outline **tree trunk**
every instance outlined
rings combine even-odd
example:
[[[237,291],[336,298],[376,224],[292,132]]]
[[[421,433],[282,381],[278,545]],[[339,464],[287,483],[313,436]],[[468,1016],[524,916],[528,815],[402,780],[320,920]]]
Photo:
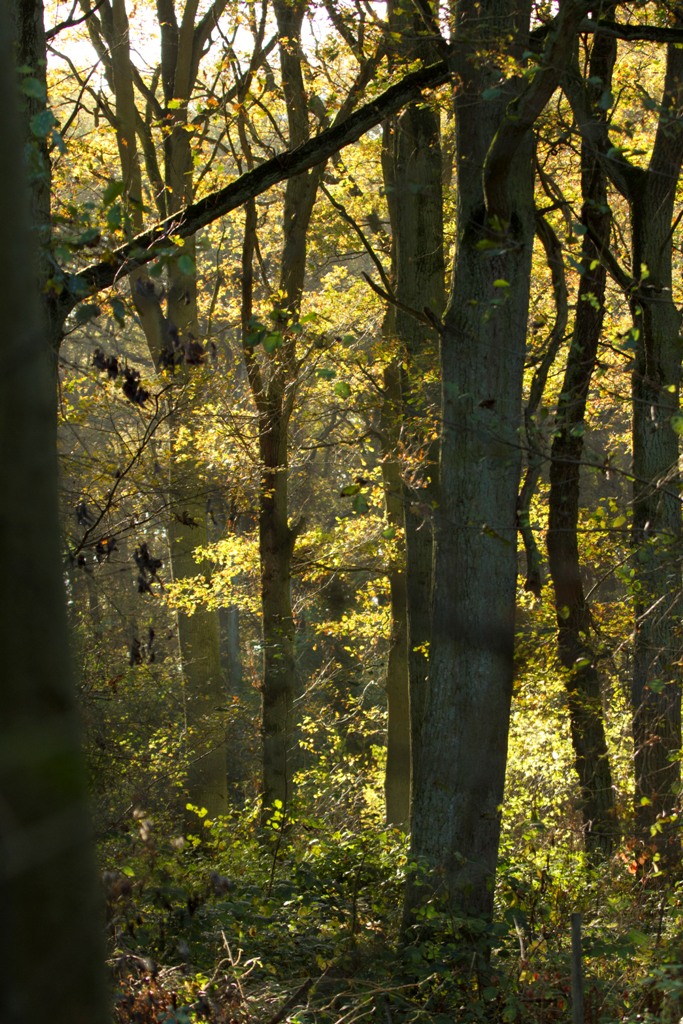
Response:
[[[405,557],[401,556],[392,559],[388,575],[390,591],[391,627],[386,674],[387,714],[387,757],[385,775],[385,803],[387,823],[408,831],[410,822],[411,750],[408,637],[408,614]],[[384,456],[382,460],[382,473],[387,521],[399,538],[403,535],[405,522],[402,479],[397,453],[400,437],[401,406],[400,365],[395,358],[384,372],[384,392],[381,413],[381,431]],[[394,318],[388,314],[384,323],[392,324]]]
[[[678,860],[667,820],[677,805],[680,783],[681,706],[680,685],[675,667],[680,657],[681,582],[679,465],[680,316],[672,297],[672,221],[676,189],[683,159],[683,129],[681,83],[683,76],[683,53],[672,44],[667,50],[667,64],[660,113],[650,160],[646,170],[629,163],[620,151],[613,147],[604,120],[595,118],[580,87],[578,69],[567,79],[566,89],[585,140],[601,158],[605,170],[630,206],[632,249],[632,277],[616,272],[631,302],[634,322],[632,338],[636,352],[632,377],[633,497],[633,585],[635,624],[632,688],[633,729],[635,752],[635,816],[642,840]],[[651,830],[657,819],[664,819],[654,836]]]
[[[505,775],[512,680],[516,578],[516,503],[521,469],[518,444],[532,244],[534,235],[533,174],[530,143],[525,141],[510,170],[510,193],[514,198],[506,242],[492,251],[478,244],[488,240],[480,171],[504,111],[500,100],[481,101],[492,71],[468,66],[467,79],[456,97],[458,201],[458,232],[453,291],[442,337],[443,415],[439,506],[434,517],[437,526],[429,689],[424,725],[425,744],[416,772],[411,856],[434,865],[435,880],[448,905],[475,917],[490,919]],[[484,18],[462,4],[459,17]]]
[[[547,547],[557,612],[559,657],[568,674],[567,691],[576,769],[579,779],[586,848],[594,861],[610,854],[619,833],[601,702],[601,678],[590,639],[591,615],[584,593],[577,536],[579,513],[580,478],[585,410],[603,326],[606,271],[599,254],[609,247],[611,216],[607,205],[606,176],[596,152],[584,140],[581,151],[582,192],[583,202],[581,221],[586,230],[582,248],[583,273],[580,278],[572,341],[557,408],[556,425],[551,451],[549,509]],[[589,100],[603,118],[597,101],[609,86],[617,48],[613,38],[597,35],[590,61]]]
[[[262,469],[259,520],[259,545],[261,565],[263,633],[263,813],[267,819],[276,800],[286,814],[291,799],[298,741],[295,702],[299,690],[296,668],[291,589],[291,571],[296,529],[288,524],[288,432],[297,374],[295,335],[287,329],[298,318],[305,281],[307,237],[317,189],[323,167],[288,179],[285,191],[279,299],[275,322],[283,337],[280,347],[257,368],[254,357],[246,356],[250,382],[259,413],[259,444]],[[302,145],[309,137],[307,98],[303,78],[301,47],[301,29],[306,3],[275,0],[274,7],[280,41],[280,66],[288,120],[288,141],[291,146]]]
[[[4,150],[0,173],[0,307],[3,311],[2,372],[0,379],[0,475],[4,485],[0,525],[0,648],[2,652],[3,711],[0,732],[0,899],[3,919],[3,983],[0,992],[0,1018],[7,1024],[105,1024],[109,1019],[105,986],[102,929],[72,672],[69,660],[57,504],[56,419],[53,355],[41,313],[42,297],[34,267],[42,262],[29,242],[42,234],[43,221],[31,228],[26,191],[25,137],[19,119],[9,11],[0,7],[0,129]],[[33,216],[43,216],[44,205],[33,201]],[[29,4],[19,4],[14,14],[27,12]],[[19,44],[19,59],[22,65],[28,56]]]
[[[428,324],[426,310],[437,323],[445,304],[445,266],[443,232],[442,166],[438,112],[428,104],[411,104],[397,119],[386,126],[383,157],[385,188],[392,229],[392,266],[397,307],[387,312],[384,329],[397,340],[399,352],[386,377],[387,402],[385,435],[392,435],[393,454],[386,454],[383,462],[389,521],[405,534],[405,566],[390,575],[393,628],[387,678],[389,721],[386,785],[388,822],[408,826],[412,765],[419,752],[427,686],[431,620],[432,560],[432,512],[437,503],[436,488],[438,445],[433,442],[432,401],[424,381],[438,359],[435,329]],[[421,58],[428,64],[435,59],[433,40],[426,36],[423,21],[411,10],[403,10],[392,4],[388,11],[398,64]],[[410,485],[403,482],[397,453],[400,446],[405,448],[412,478]]]
[[[681,654],[681,529],[678,422],[679,408],[681,318],[672,297],[672,224],[675,196],[683,155],[682,91],[683,51],[671,45],[668,50],[662,109],[650,164],[631,203],[633,259],[632,264],[637,281],[632,303],[637,339],[636,361],[632,377],[633,421],[633,532],[636,622],[632,692],[636,787],[636,819],[646,841],[650,841],[650,829],[658,818],[668,819],[677,806],[680,790],[681,703],[679,662]],[[671,827],[652,839],[663,854],[671,840]]]
[[[288,523],[288,418],[276,413],[270,418],[268,428],[261,426],[259,439],[263,471],[259,523],[259,548],[261,568],[263,631],[262,727],[263,731],[263,812],[268,816],[277,800],[283,813],[288,809],[292,793],[294,767],[296,763],[296,722],[294,704],[298,691],[294,639],[294,625],[291,600],[291,564],[295,536]],[[277,405],[282,409],[283,395],[277,394]]]
[[[452,293],[442,335],[442,437],[439,505],[435,515],[436,540],[429,690],[424,723],[425,742],[415,772],[411,857],[429,873],[411,875],[406,893],[405,922],[410,924],[415,906],[433,895],[453,914],[490,921],[505,777],[512,679],[517,562],[516,538],[520,461],[521,404],[534,225],[531,127],[553,92],[584,9],[581,4],[561,3],[539,69],[530,85],[513,78],[501,82],[498,52],[504,45],[506,58],[520,59],[528,43],[530,8],[507,2],[460,0],[456,9],[456,39],[451,61],[459,82],[455,94],[456,126],[457,230]]]
[[[166,270],[166,309],[145,269],[130,274],[131,295],[157,372],[162,373],[170,361],[175,384],[168,401],[176,404],[168,420],[170,452],[168,491],[172,514],[168,527],[170,562],[174,582],[208,574],[208,567],[197,564],[193,551],[208,542],[207,486],[199,466],[189,457],[179,467],[173,453],[179,430],[186,424],[186,411],[181,404],[195,386],[193,366],[186,359],[191,345],[199,340],[196,274],[186,273],[179,260],[173,260]],[[227,691],[221,659],[219,612],[198,605],[192,613],[177,612],[178,642],[182,670],[188,768],[186,790],[189,803],[207,810],[212,818],[228,810],[226,713]],[[187,105],[196,74],[194,54],[198,29],[190,22],[178,27],[172,2],[158,11],[160,21],[162,80],[167,111],[168,130],[164,141],[163,198],[159,198],[160,213],[175,214],[193,199],[193,163],[187,128]],[[98,18],[87,19],[91,37],[98,52],[104,53],[104,64],[115,99],[117,142],[133,231],[143,228],[143,184],[138,142],[140,116],[136,108],[129,38],[129,24],[125,0],[112,0],[103,4]],[[196,243],[191,238],[184,243],[182,254],[194,260]],[[157,172],[148,167],[150,179]]]

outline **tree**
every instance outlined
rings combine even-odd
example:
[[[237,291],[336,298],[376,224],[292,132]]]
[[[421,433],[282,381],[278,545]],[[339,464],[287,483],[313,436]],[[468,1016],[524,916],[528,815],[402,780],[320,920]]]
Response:
[[[429,874],[414,873],[406,894],[406,923],[427,894],[437,893],[452,912],[487,920],[491,918],[505,773],[512,682],[517,563],[517,501],[520,478],[519,430],[532,248],[535,228],[531,128],[555,89],[571,43],[585,9],[582,3],[561,2],[530,84],[524,74],[501,78],[500,63],[523,63],[529,47],[530,9],[511,3],[481,5],[464,0],[455,8],[455,35],[448,64],[460,83],[455,95],[456,139],[455,170],[458,201],[453,286],[441,336],[442,415],[439,506],[437,512],[429,691],[423,727],[431,742],[424,744],[415,772],[411,855]]]
[[[57,500],[55,392],[47,333],[37,289],[39,259],[31,242],[32,233],[25,187],[24,136],[20,125],[9,13],[4,5],[0,11],[0,129],[5,147],[0,177],[0,305],[3,311],[2,378],[0,382],[0,470],[6,491],[0,518],[0,548],[5,569],[0,586],[0,639],[3,655],[3,709],[0,751],[0,894],[6,938],[0,1011],[7,1024],[27,1024],[48,1019],[66,1024],[104,1024],[109,1018],[105,995],[103,945],[73,678],[71,671],[61,569]],[[33,87],[23,78],[25,93]]]
[[[607,271],[600,254],[610,246],[611,215],[607,200],[607,180],[599,158],[584,139],[581,149],[582,226],[584,230],[577,306],[563,384],[558,401],[554,435],[551,449],[549,507],[547,542],[549,567],[553,582],[558,626],[558,652],[568,675],[567,684],[573,743],[582,796],[582,810],[587,848],[595,858],[611,852],[618,834],[614,794],[603,721],[600,673],[596,665],[596,653],[590,641],[591,615],[583,587],[577,532],[579,517],[580,472],[586,405],[603,328]],[[594,118],[604,120],[607,113],[600,108],[600,99],[610,87],[617,43],[610,36],[598,35],[594,41],[589,65],[588,98]]]
[[[676,666],[680,654],[681,515],[678,494],[680,350],[680,316],[672,292],[673,207],[683,159],[683,121],[681,117],[683,58],[680,48],[668,44],[662,99],[654,106],[659,116],[647,167],[637,166],[612,147],[607,123],[592,116],[575,70],[567,80],[567,91],[587,141],[600,156],[607,175],[629,205],[631,237],[631,270],[625,273],[613,259],[609,264],[632,304],[634,359],[632,375],[633,429],[633,556],[635,633],[632,690],[633,728],[635,749],[636,817],[642,839],[674,857],[669,829],[652,836],[650,830],[666,825],[677,802],[680,785],[681,700]],[[647,28],[611,27],[618,35],[652,37]]]
[[[174,0],[159,5],[157,15],[160,38],[160,63],[149,84],[135,67],[131,55],[130,30],[126,0],[106,0],[94,11],[82,2],[90,39],[103,65],[112,100],[97,96],[98,106],[116,134],[126,219],[133,234],[143,229],[146,198],[151,195],[158,216],[174,215],[194,197],[194,164],[188,108],[211,35],[229,0],[219,0],[195,23],[196,5],[186,5],[179,24]],[[220,482],[204,480],[199,464],[188,456],[181,461],[173,454],[185,422],[188,397],[196,388],[193,371],[203,359],[199,320],[195,266],[196,249],[194,235],[179,247],[177,257],[166,264],[162,290],[142,267],[129,275],[131,297],[157,373],[163,378],[170,370],[174,386],[166,392],[170,448],[168,498],[171,511],[167,526],[171,570],[176,583],[207,575],[208,566],[198,564],[193,552],[208,543],[208,504],[211,491],[220,492]],[[229,745],[224,712],[227,696],[227,677],[222,666],[218,612],[199,605],[190,611],[179,609],[177,618],[188,742],[187,796],[192,804],[207,809],[211,817],[227,812]],[[161,123],[163,136],[162,160],[153,127]],[[236,765],[230,764],[230,776],[236,778]]]
[[[193,28],[188,7],[180,33],[171,7],[166,11],[162,55],[165,115],[170,122],[166,143],[168,181],[161,179],[153,158],[149,159],[150,182],[162,188],[157,194],[161,213],[168,212],[164,227],[150,248],[143,231],[104,259],[74,274],[50,263],[45,305],[54,346],[58,349],[67,317],[77,304],[130,274],[134,300],[157,366],[166,351],[169,331],[187,330],[186,344],[192,342],[186,295],[195,295],[193,274],[187,272],[187,253],[178,239],[192,238],[198,230],[282,181],[290,181],[281,288],[283,325],[294,316],[300,302],[305,264],[305,230],[315,196],[315,188],[306,186],[307,218],[298,208],[304,182],[314,182],[325,159],[372,127],[424,87],[444,79],[447,70],[442,65],[407,77],[383,96],[349,115],[374,66],[368,62],[333,126],[309,142],[305,101],[295,66],[297,54],[282,47],[294,160],[280,155],[246,173],[247,191],[231,186],[190,205],[191,154],[187,145],[187,103],[203,46],[224,4],[217,4]],[[287,516],[283,452],[287,431],[284,398],[285,380],[279,371],[269,385],[272,392],[261,411],[264,476],[261,524],[262,553],[268,565],[263,579],[274,584],[265,588],[264,628],[280,635],[264,643],[266,675],[275,681],[265,686],[264,717],[270,724],[264,729],[266,760],[274,766],[264,782],[265,804],[287,796],[292,784],[282,772],[282,758],[269,755],[270,735],[277,750],[290,747],[290,734],[283,734],[282,696],[289,707],[295,685],[287,654],[293,638],[283,595],[289,586],[289,572],[274,562],[290,559]],[[201,609],[190,618],[180,615],[181,648],[186,637],[184,656],[188,695],[188,722],[199,746],[190,775],[191,798],[216,813],[225,808],[225,743],[201,736],[207,721],[224,702],[218,662],[218,638],[216,614]],[[116,132],[131,223],[140,227],[142,184],[136,136],[141,135],[146,156],[150,157],[151,138],[135,109],[133,87],[134,74],[126,41],[129,33],[124,0],[106,0],[101,13],[84,7],[95,47],[103,59],[116,100],[116,109],[105,111]],[[203,539],[187,524],[206,520],[203,511],[201,515],[181,515],[170,531],[175,560],[185,574],[195,569],[192,551]],[[174,239],[168,308],[165,312],[143,269],[163,251],[168,258],[170,233]],[[41,9],[39,34],[26,33],[25,47],[31,66],[44,66],[44,38]],[[280,12],[287,31],[295,32],[305,10]],[[155,98],[142,88],[149,105],[156,110]],[[174,56],[179,59],[183,74],[173,72]],[[195,487],[187,499],[197,497]]]
[[[394,625],[388,668],[388,738],[386,796],[388,822],[409,825],[412,764],[420,755],[431,629],[432,547],[432,513],[438,505],[437,481],[438,447],[430,437],[433,427],[425,414],[430,402],[422,383],[438,359],[435,336],[445,303],[442,175],[439,112],[431,102],[412,103],[385,128],[384,179],[392,231],[393,294],[384,325],[389,345],[396,339],[399,351],[385,374],[385,412],[388,440],[383,466],[389,519],[405,533],[405,560],[390,576]],[[402,9],[392,4],[388,11],[395,63],[434,59],[433,43],[416,9]],[[424,463],[419,487],[408,486],[402,479],[398,453],[400,446],[421,450]]]

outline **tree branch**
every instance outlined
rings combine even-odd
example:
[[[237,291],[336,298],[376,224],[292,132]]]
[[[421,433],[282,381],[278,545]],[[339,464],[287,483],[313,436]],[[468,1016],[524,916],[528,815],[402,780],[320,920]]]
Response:
[[[586,0],[561,0],[559,11],[548,34],[544,54],[531,82],[509,106],[504,119],[491,144],[485,163],[483,179],[488,217],[498,216],[504,224],[510,219],[510,198],[508,192],[509,169],[520,144],[540,115],[557,87],[574,50],[574,40],[586,9]]]
[[[52,39],[62,31],[69,28],[75,27],[83,23],[95,13],[106,0],[97,0],[93,7],[86,11],[82,17],[74,18],[73,15],[76,4],[75,2],[70,16],[50,29],[46,30],[45,36],[46,42]]]
[[[298,148],[277,155],[219,190],[208,195],[142,233],[110,253],[107,258],[84,268],[70,278],[71,288],[57,300],[60,313],[65,317],[81,300],[113,285],[116,281],[156,258],[159,248],[165,246],[171,237],[186,238],[278,184],[323,162],[339,150],[357,141],[368,131],[421,95],[424,90],[440,86],[449,79],[449,69],[444,61],[409,74],[374,100],[362,106],[344,120],[323,131]]]
[[[625,41],[644,41],[679,44],[683,43],[683,28],[665,27],[646,25],[635,25],[619,23],[605,19],[596,20],[587,18],[580,24],[580,31],[588,33],[600,33],[610,35]]]

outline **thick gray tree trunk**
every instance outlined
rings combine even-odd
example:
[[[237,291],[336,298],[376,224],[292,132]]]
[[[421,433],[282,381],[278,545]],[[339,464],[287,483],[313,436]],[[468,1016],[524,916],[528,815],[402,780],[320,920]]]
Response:
[[[75,700],[75,690],[69,659],[57,507],[56,418],[53,357],[44,320],[30,235],[41,235],[43,223],[29,220],[24,140],[20,124],[8,11],[0,6],[0,132],[4,148],[0,172],[0,305],[3,317],[3,335],[0,347],[0,477],[4,485],[0,516],[0,649],[2,653],[2,714],[0,728],[0,902],[3,926],[3,981],[0,990],[0,1018],[7,1024],[105,1024],[109,1018],[105,992],[102,930]]]
[[[466,77],[456,97],[458,200],[458,234],[453,290],[442,337],[443,417],[439,508],[435,514],[437,528],[429,690],[424,725],[426,741],[416,768],[412,855],[433,865],[445,903],[478,917],[490,918],[505,775],[512,680],[516,578],[516,506],[521,466],[517,431],[520,419],[531,257],[534,234],[533,175],[530,140],[521,146],[510,169],[509,193],[512,207],[505,237],[486,246],[491,237],[480,171],[511,96],[485,101],[480,98],[495,76],[492,68],[466,63]],[[473,5],[459,5],[459,24],[467,25],[482,47],[509,30],[509,14],[486,4],[488,19]]]
[[[516,513],[520,474],[521,403],[534,225],[533,172],[530,130],[553,91],[584,8],[569,1],[561,4],[540,68],[529,87],[514,78],[501,82],[498,53],[520,60],[528,42],[530,9],[510,0],[461,0],[456,7],[456,43],[452,61],[458,84],[454,97],[456,120],[457,231],[452,292],[442,336],[442,439],[439,506],[436,515],[436,544],[429,691],[425,714],[422,751],[415,772],[411,856],[428,871],[411,877],[406,896],[406,924],[415,905],[433,894],[454,914],[491,919],[505,776],[512,681],[517,562]]]

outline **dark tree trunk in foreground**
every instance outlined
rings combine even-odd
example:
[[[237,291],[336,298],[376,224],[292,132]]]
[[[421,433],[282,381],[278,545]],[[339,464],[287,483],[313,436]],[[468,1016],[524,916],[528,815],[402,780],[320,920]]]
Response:
[[[597,154],[584,140],[581,151],[582,196],[583,202],[581,221],[585,229],[581,260],[584,269],[580,278],[573,333],[564,379],[558,402],[555,432],[551,450],[549,512],[547,543],[549,566],[554,586],[560,660],[567,671],[567,692],[576,769],[579,779],[586,849],[594,859],[609,856],[619,833],[601,700],[601,678],[591,640],[591,616],[584,592],[577,535],[579,517],[580,469],[583,450],[583,427],[588,393],[596,362],[604,317],[606,270],[600,253],[609,247],[611,218],[607,202],[606,175]],[[607,116],[598,104],[605,89],[609,87],[616,53],[616,40],[598,35],[591,54],[589,98],[597,117]]]
[[[3,1024],[104,1024],[109,1018],[105,995],[103,943],[73,681],[69,662],[57,509],[56,418],[53,366],[46,325],[40,318],[41,303],[31,249],[23,139],[19,123],[8,15],[5,7],[0,7],[0,131],[4,149],[0,172],[0,306],[3,318],[0,384],[0,477],[4,485],[0,516],[0,649],[2,653],[2,716],[0,722],[0,901],[4,941],[0,1013]]]

